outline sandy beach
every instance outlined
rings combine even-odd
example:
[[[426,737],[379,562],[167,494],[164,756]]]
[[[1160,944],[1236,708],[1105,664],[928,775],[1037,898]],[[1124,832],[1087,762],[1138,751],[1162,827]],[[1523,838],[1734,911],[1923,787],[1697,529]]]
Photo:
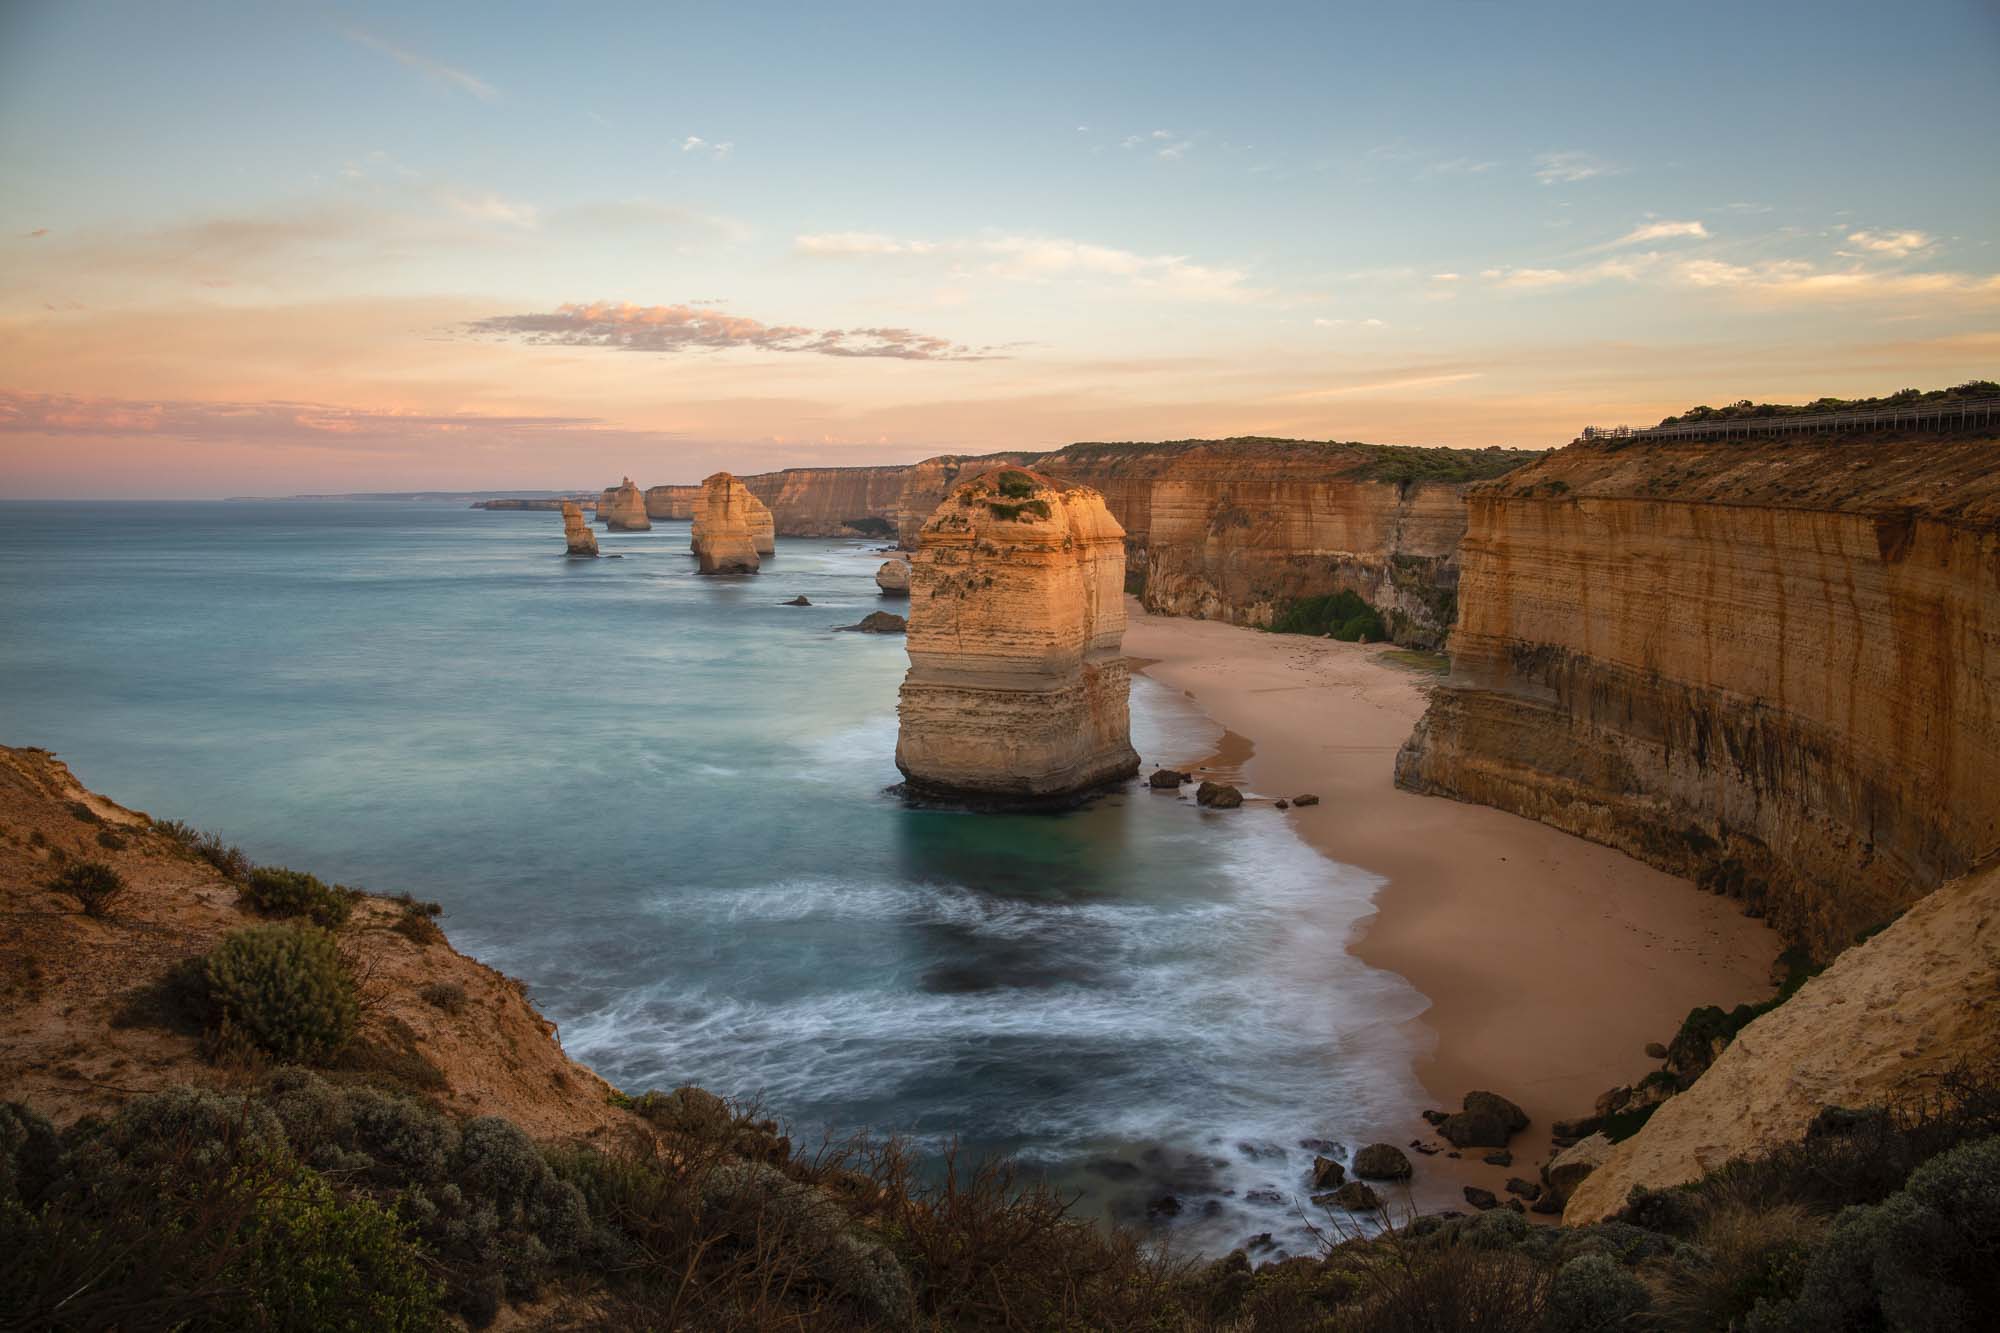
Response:
[[[1498,810],[1404,792],[1393,786],[1394,755],[1425,708],[1425,690],[1438,676],[1397,662],[1383,645],[1348,644],[1144,613],[1130,602],[1125,648],[1155,680],[1182,690],[1232,736],[1211,756],[1144,755],[1145,763],[1195,761],[1243,774],[1245,795],[1268,799],[1314,792],[1321,804],[1288,812],[1299,832],[1327,857],[1383,876],[1374,914],[1360,925],[1348,947],[1363,961],[1405,977],[1431,1004],[1414,1022],[1418,1077],[1437,1107],[1455,1109],[1466,1090],[1488,1089],[1515,1099],[1535,1122],[1512,1143],[1517,1163],[1511,1172],[1469,1160],[1419,1159],[1418,1204],[1441,1207],[1463,1182],[1493,1188],[1547,1159],[1551,1121],[1587,1113],[1598,1093],[1658,1067],[1643,1052],[1648,1042],[1669,1040],[1690,1007],[1767,998],[1777,936],[1733,904],[1606,848]],[[1381,1127],[1390,1142],[1435,1141],[1414,1111],[1407,1127]]]

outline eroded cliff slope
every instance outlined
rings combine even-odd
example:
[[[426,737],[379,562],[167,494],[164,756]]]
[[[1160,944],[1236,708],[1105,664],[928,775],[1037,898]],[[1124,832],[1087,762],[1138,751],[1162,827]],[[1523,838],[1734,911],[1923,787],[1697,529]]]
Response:
[[[1471,492],[1451,672],[1398,761],[1398,782],[1415,790],[1495,805],[1589,837],[1735,896],[1823,958],[2000,846],[2000,442],[1989,437],[1876,435],[1776,437],[1756,442],[1583,441]]]

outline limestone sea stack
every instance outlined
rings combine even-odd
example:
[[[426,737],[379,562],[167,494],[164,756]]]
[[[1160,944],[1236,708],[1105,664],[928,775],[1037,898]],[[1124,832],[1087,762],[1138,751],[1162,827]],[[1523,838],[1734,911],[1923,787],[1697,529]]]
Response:
[[[628,476],[619,487],[606,491],[601,510],[607,527],[612,530],[629,531],[649,531],[652,527],[643,494]]]
[[[702,574],[755,573],[761,567],[754,530],[754,498],[736,477],[727,472],[719,472],[703,480],[704,498],[694,517],[692,546]]]
[[[1124,533],[1094,489],[1015,468],[986,471],[954,486],[922,529],[910,568],[909,669],[901,689],[897,760],[909,795],[997,805],[1055,805],[1138,772],[1138,758],[1129,740],[1129,672],[1122,654]]]
[[[585,520],[578,504],[573,501],[562,501],[561,510],[568,556],[595,557],[599,555],[597,539]]]
[[[750,528],[754,549],[760,557],[773,555],[775,551],[775,526],[772,511],[745,487],[744,493],[748,504],[750,519]]]
[[[910,564],[901,558],[886,561],[880,566],[875,576],[875,581],[884,597],[908,597],[910,590]]]

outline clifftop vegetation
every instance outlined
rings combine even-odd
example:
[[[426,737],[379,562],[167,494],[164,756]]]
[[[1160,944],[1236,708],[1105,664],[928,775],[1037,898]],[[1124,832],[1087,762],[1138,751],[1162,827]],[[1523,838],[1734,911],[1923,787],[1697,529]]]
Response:
[[[1199,450],[1232,455],[1272,455],[1323,460],[1333,470],[1357,480],[1454,483],[1490,479],[1542,456],[1542,451],[1489,447],[1482,449],[1372,444],[1359,442],[1309,441],[1271,437],[1232,437],[1223,439],[1193,439],[1157,442],[1085,442],[1072,444],[1050,456],[1086,463],[1111,462],[1176,456]]]
[[[2000,396],[2000,384],[1990,380],[1973,380],[1956,386],[1928,391],[1908,388],[1887,396],[1848,400],[1832,397],[1824,397],[1805,404],[1756,403],[1746,399],[1720,407],[1698,406],[1678,415],[1666,417],[1658,424],[1662,427],[1711,421],[1795,417],[1846,411],[1884,409],[1893,407],[1929,405],[1959,400]]]

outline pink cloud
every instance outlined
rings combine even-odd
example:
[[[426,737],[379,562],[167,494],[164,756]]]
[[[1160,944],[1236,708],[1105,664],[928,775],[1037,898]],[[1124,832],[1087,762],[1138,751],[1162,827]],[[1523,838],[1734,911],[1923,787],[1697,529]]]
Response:
[[[755,319],[691,305],[640,306],[630,303],[565,303],[553,312],[495,316],[470,322],[467,331],[537,344],[603,347],[657,353],[748,348],[779,352],[800,352],[839,357],[945,361],[986,360],[996,356],[991,348],[976,349],[939,337],[895,327],[814,330],[805,326],[771,325]]]

